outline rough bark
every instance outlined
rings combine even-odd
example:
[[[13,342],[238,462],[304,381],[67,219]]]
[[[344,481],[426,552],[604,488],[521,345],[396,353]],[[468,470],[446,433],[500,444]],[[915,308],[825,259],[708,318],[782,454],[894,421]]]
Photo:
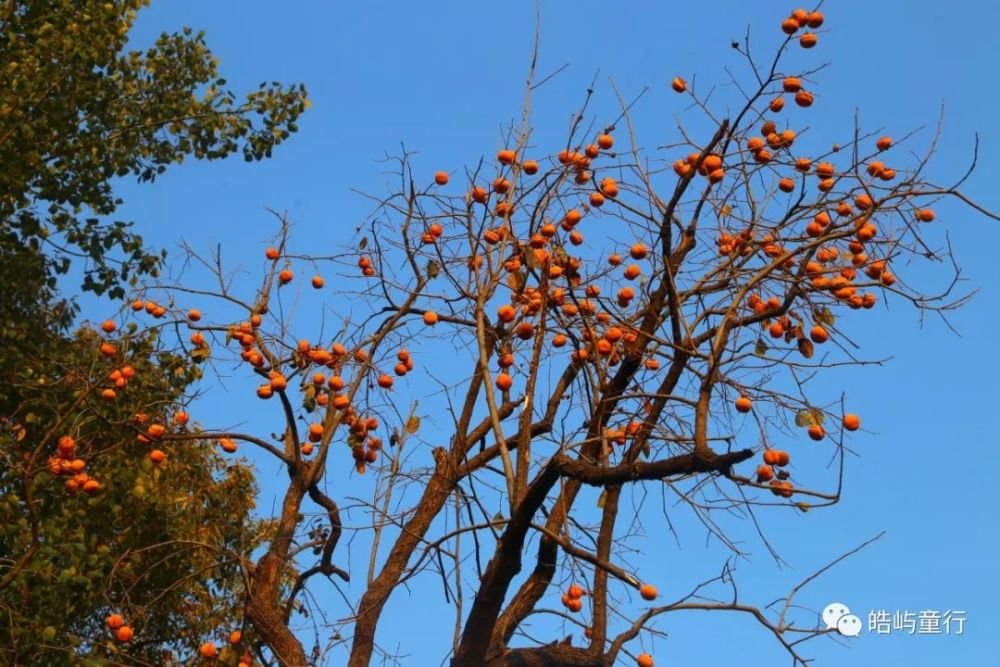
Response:
[[[530,486],[523,500],[518,505],[500,539],[495,553],[481,579],[481,584],[466,621],[461,640],[452,663],[452,667],[481,667],[486,661],[486,656],[497,620],[511,581],[521,569],[521,556],[525,539],[533,517],[560,476],[557,467],[551,463],[545,466]]]
[[[297,524],[301,503],[306,491],[301,474],[294,471],[282,505],[282,512],[276,532],[268,550],[258,562],[252,576],[250,592],[246,610],[247,618],[259,635],[261,640],[272,652],[281,667],[306,667],[308,662],[303,646],[286,624],[284,609],[280,599],[280,588],[283,569],[287,566],[289,550]]]
[[[369,665],[374,648],[374,638],[381,612],[406,566],[413,551],[423,538],[435,518],[455,488],[458,479],[456,468],[444,449],[435,449],[436,468],[423,493],[414,515],[401,531],[382,569],[362,597],[358,609],[353,642],[347,667],[365,667]]]
[[[591,653],[584,649],[563,644],[535,648],[517,649],[508,651],[486,663],[484,667],[610,667],[608,656]]]

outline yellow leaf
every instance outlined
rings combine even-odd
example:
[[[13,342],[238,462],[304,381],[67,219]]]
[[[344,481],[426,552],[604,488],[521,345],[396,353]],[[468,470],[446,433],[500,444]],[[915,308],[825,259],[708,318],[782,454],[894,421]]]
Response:
[[[421,422],[418,416],[415,415],[410,417],[406,423],[405,428],[406,432],[410,434],[414,434],[419,430]]]

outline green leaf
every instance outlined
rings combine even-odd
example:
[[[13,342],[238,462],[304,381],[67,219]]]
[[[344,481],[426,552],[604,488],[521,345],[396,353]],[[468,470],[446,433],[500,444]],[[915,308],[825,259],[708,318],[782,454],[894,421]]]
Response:
[[[836,321],[836,317],[832,313],[827,307],[823,306],[814,310],[814,318],[817,323],[831,327],[835,325]]]
[[[825,415],[821,410],[813,408],[814,409],[800,410],[796,413],[795,420],[796,426],[803,428],[817,424],[822,425],[825,419]]]

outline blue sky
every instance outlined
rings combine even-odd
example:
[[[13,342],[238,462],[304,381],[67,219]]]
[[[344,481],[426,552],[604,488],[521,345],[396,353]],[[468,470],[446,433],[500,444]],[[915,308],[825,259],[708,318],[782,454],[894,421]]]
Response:
[[[379,159],[406,143],[418,171],[458,170],[501,148],[501,129],[518,117],[534,25],[534,3],[415,2],[411,3],[201,2],[157,2],[140,16],[135,42],[187,25],[204,30],[233,89],[249,90],[265,79],[307,83],[313,103],[296,134],[266,163],[185,163],[147,187],[123,181],[124,217],[136,220],[148,241],[173,251],[182,239],[206,251],[221,241],[230,260],[256,269],[276,228],[265,207],[287,211],[295,225],[293,242],[323,250],[349,241],[371,206],[351,189],[384,193],[388,176]],[[896,301],[871,324],[850,330],[866,358],[892,358],[886,366],[832,371],[820,387],[831,399],[844,392],[863,415],[865,431],[853,439],[843,502],[834,509],[807,513],[773,508],[762,516],[768,535],[788,565],[778,567],[750,530],[744,535],[753,559],[739,564],[738,573],[748,601],[767,602],[834,557],[884,530],[886,536],[809,586],[798,601],[813,611],[843,601],[866,622],[868,610],[964,610],[968,619],[964,636],[873,636],[868,632],[842,646],[824,637],[809,644],[817,665],[991,665],[1000,651],[996,522],[990,502],[998,458],[995,421],[1000,369],[994,350],[1000,294],[995,268],[1000,226],[951,203],[936,206],[963,269],[964,287],[979,294],[950,319],[960,335]],[[975,132],[980,132],[980,168],[966,184],[966,194],[996,210],[1000,200],[991,178],[1000,154],[1000,133],[995,122],[1000,76],[992,65],[1000,40],[991,28],[1000,18],[1000,7],[991,2],[897,2],[829,2],[824,8],[828,21],[812,61],[833,63],[816,77],[821,86],[809,125],[822,136],[847,140],[857,106],[864,124],[896,135],[924,126],[918,145],[924,145],[944,104],[944,130],[931,174],[947,182],[968,165]],[[674,116],[685,112],[683,99],[669,92],[669,79],[678,74],[703,84],[725,80],[727,66],[738,65],[728,43],[750,27],[760,51],[780,40],[778,24],[793,6],[777,2],[624,3],[544,1],[540,73],[569,66],[539,91],[534,103],[535,137],[558,142],[596,72],[595,115],[614,111],[610,76],[628,98],[651,86],[634,115],[641,142],[649,148],[675,140]],[[657,625],[669,636],[645,643],[661,665],[725,664],[731,667],[788,663],[780,645],[748,619],[694,612],[669,616]],[[651,521],[636,566],[656,579],[668,599],[717,574],[723,558],[690,515],[675,509],[679,543]],[[410,656],[403,664],[438,665],[450,643],[451,615],[442,605],[417,615],[427,599],[441,600],[440,584],[417,582],[410,591],[397,590],[385,615],[384,639]],[[235,382],[211,390],[196,410],[263,429],[273,424],[230,397],[246,389]],[[262,472],[262,510],[267,511],[281,477],[266,465]],[[331,617],[345,615],[339,595],[320,590]],[[366,567],[366,551],[354,544],[351,565]],[[537,626],[544,639],[562,638],[564,630]]]

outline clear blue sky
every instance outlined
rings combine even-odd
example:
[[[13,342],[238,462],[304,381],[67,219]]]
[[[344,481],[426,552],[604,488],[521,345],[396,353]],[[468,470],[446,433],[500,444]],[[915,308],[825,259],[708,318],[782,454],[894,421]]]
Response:
[[[173,250],[182,238],[205,251],[221,240],[231,261],[256,267],[275,228],[265,206],[290,212],[296,243],[316,243],[315,252],[347,241],[370,207],[352,188],[382,193],[387,177],[377,159],[404,144],[418,152],[417,169],[457,171],[500,147],[499,129],[518,115],[533,30],[533,3],[423,2],[295,3],[160,1],[142,14],[135,40],[187,25],[204,30],[233,88],[247,91],[263,80],[305,81],[314,105],[301,122],[301,131],[264,163],[186,163],[148,187],[122,183],[129,216],[151,243]],[[788,567],[778,567],[750,530],[744,533],[753,560],[738,565],[747,601],[770,602],[819,565],[885,529],[886,537],[809,586],[798,602],[815,611],[834,601],[845,603],[866,622],[868,610],[966,610],[965,636],[863,636],[842,646],[822,637],[805,650],[821,666],[994,666],[1000,653],[1000,587],[996,570],[997,524],[991,494],[1000,457],[996,425],[1000,367],[995,351],[1000,295],[996,266],[1000,227],[950,203],[937,206],[975,299],[951,318],[959,337],[931,318],[921,327],[914,309],[899,301],[880,314],[879,326],[850,330],[866,358],[892,358],[888,365],[830,373],[820,388],[833,398],[843,390],[863,414],[866,432],[854,438],[843,503],[834,509],[807,513],[772,508],[759,517]],[[943,180],[966,167],[976,130],[981,134],[980,169],[967,183],[967,193],[996,210],[1000,206],[994,171],[1000,155],[996,108],[1000,77],[995,67],[1000,6],[987,0],[955,3],[897,1],[830,3],[815,62],[833,62],[818,78],[821,95],[811,112],[812,128],[847,140],[856,106],[870,128],[885,127],[895,135],[933,124],[943,103],[946,121],[933,173]],[[675,139],[673,116],[683,111],[683,99],[668,92],[673,75],[719,82],[736,59],[728,44],[750,25],[761,46],[779,39],[777,23],[793,8],[788,3],[727,0],[707,3],[544,1],[540,72],[570,65],[535,98],[535,137],[562,141],[567,120],[598,70],[597,114],[614,106],[608,76],[630,97],[647,84],[652,91],[635,112],[641,136],[648,148]],[[788,664],[780,645],[748,619],[695,613],[669,615],[657,625],[669,635],[650,644],[660,665],[726,665],[730,667]],[[440,585],[431,581],[394,593],[380,637],[410,655],[404,665],[438,665],[450,641],[452,614],[441,604]],[[670,598],[718,572],[723,554],[688,513],[676,511],[680,545],[664,534],[650,536],[639,564]],[[196,411],[261,428],[273,426],[279,416],[264,421],[230,396],[247,389],[235,383],[212,391]],[[262,476],[264,512],[281,478],[270,467]],[[330,617],[346,614],[339,594],[321,590]],[[360,575],[368,560],[358,541],[350,563]],[[536,627],[538,636],[557,640],[561,629]]]

